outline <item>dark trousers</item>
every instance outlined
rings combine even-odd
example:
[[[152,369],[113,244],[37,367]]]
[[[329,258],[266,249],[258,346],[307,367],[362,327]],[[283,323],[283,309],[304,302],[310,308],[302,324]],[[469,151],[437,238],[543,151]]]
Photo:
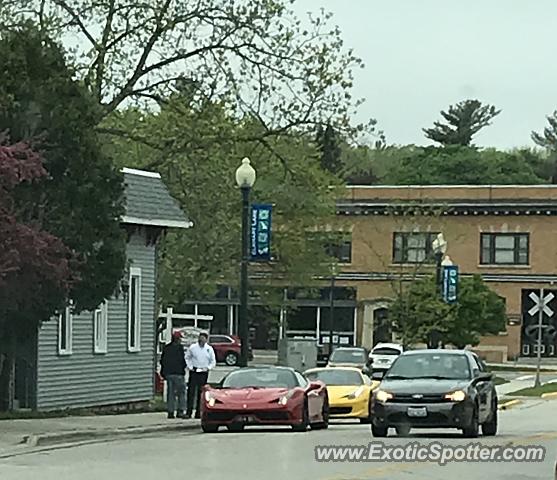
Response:
[[[188,396],[187,407],[187,414],[190,416],[195,408],[197,418],[200,414],[200,407],[201,391],[203,386],[207,384],[208,376],[208,372],[199,372],[189,371],[188,387],[187,396]],[[195,400],[195,406],[193,405]]]
[[[176,410],[180,415],[184,412],[186,405],[186,397],[185,379],[184,375],[168,375],[166,379],[167,383],[167,413],[174,414]]]

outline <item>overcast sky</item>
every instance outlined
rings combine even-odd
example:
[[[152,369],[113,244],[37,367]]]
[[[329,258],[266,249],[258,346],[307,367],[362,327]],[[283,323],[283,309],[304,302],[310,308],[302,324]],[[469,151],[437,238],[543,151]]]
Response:
[[[529,135],[532,130],[541,130],[545,124],[545,116],[557,108],[557,0],[298,0],[294,7],[297,13],[303,15],[308,11],[315,11],[322,7],[334,14],[333,20],[342,30],[345,41],[366,64],[366,69],[357,72],[355,93],[366,100],[360,111],[361,119],[376,118],[391,144],[426,144],[421,128],[432,124],[439,116],[439,111],[463,99],[474,98],[493,104],[502,110],[492,125],[477,135],[476,145],[504,148],[533,145]]]

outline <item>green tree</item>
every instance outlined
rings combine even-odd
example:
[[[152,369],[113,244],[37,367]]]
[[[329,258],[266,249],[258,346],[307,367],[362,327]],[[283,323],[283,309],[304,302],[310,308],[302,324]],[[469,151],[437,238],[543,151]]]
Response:
[[[18,198],[19,189],[31,186],[47,175],[39,155],[24,143],[11,145],[0,139],[0,341],[0,410],[11,410],[14,391],[14,371],[18,337],[30,334],[36,326],[36,319],[47,318],[63,303],[75,278],[71,271],[73,256],[71,251],[57,238],[42,229],[38,215],[32,218],[21,219]]]
[[[253,202],[274,203],[272,245],[274,261],[254,268],[264,269],[291,285],[307,284],[328,262],[321,237],[307,233],[324,228],[335,220],[335,206],[336,190],[329,187],[340,184],[337,178],[320,168],[319,153],[309,135],[300,134],[268,139],[262,144],[259,139],[261,125],[250,117],[238,119],[222,104],[206,100],[186,102],[181,92],[166,99],[159,113],[149,113],[132,108],[107,118],[107,128],[121,128],[149,139],[150,147],[141,142],[113,137],[106,147],[114,157],[130,166],[159,170],[195,226],[190,230],[168,234],[165,241],[164,256],[161,260],[161,300],[178,303],[187,298],[212,294],[218,284],[237,285],[240,254],[240,194],[235,184],[234,173],[244,156],[249,156],[258,174],[252,197]],[[238,136],[251,137],[253,141],[239,143],[235,140]],[[188,131],[187,139],[180,139],[180,132]]]
[[[450,318],[452,322],[445,338],[446,343],[462,349],[469,345],[475,346],[479,344],[481,335],[496,335],[506,329],[506,309],[504,301],[485,284],[478,274],[470,278],[462,278],[461,282],[458,302]]]
[[[316,136],[316,142],[320,155],[320,162],[323,169],[335,175],[339,174],[342,168],[340,140],[335,130],[328,122],[325,128],[319,125]]]
[[[354,185],[359,184],[384,184],[388,179],[389,172],[398,170],[403,159],[410,158],[422,149],[413,145],[403,146],[386,146],[382,144],[373,146],[365,145],[356,145],[342,144],[342,160],[343,164],[342,171],[342,176],[348,184]]]
[[[432,340],[436,335],[443,345],[453,345],[460,349],[469,345],[474,346],[479,344],[481,335],[494,335],[505,330],[506,322],[505,303],[483,281],[479,275],[469,277],[460,278],[458,302],[453,305],[448,305],[442,300],[433,277],[427,277],[416,280],[401,291],[392,304],[390,314],[395,330],[403,339],[406,344],[426,343],[432,348],[437,342]]]
[[[473,136],[483,128],[491,124],[492,119],[501,112],[492,105],[483,105],[479,100],[465,100],[449,107],[448,111],[440,111],[444,121],[435,121],[433,128],[424,128],[423,130],[427,138],[444,146],[454,145],[471,146]]]
[[[532,140],[539,146],[550,150],[557,151],[557,110],[552,113],[553,114],[546,116],[548,124],[541,133],[532,132]]]
[[[359,101],[352,98],[353,71],[363,65],[350,50],[345,50],[339,29],[330,24],[331,14],[322,11],[308,15],[305,27],[289,7],[291,0],[200,0],[189,2],[182,0],[154,0],[150,2],[89,0],[13,0],[3,3],[0,13],[0,26],[6,29],[30,18],[59,41],[72,39],[72,59],[78,67],[77,72],[92,93],[99,107],[97,120],[105,118],[122,106],[137,102],[143,105],[157,105],[175,89],[177,82],[195,99],[205,98],[216,102],[225,101],[238,117],[248,115],[259,124],[258,136],[262,139],[283,135],[291,130],[311,128],[329,118],[336,130],[346,133],[357,131],[350,123],[350,114]],[[181,132],[181,137],[188,137],[188,132]],[[127,136],[134,132],[119,132]]]
[[[535,143],[547,151],[552,164],[551,183],[556,184],[557,182],[557,110],[547,117],[548,124],[544,129],[542,133],[532,132],[532,138]]]
[[[546,183],[546,179],[540,178],[534,169],[540,167],[532,164],[532,158],[519,151],[515,152],[504,152],[493,149],[478,150],[471,147],[450,146],[443,148],[433,147],[419,148],[402,152],[402,158],[389,169],[382,181],[386,183],[407,185],[418,184],[428,185],[437,184],[459,185],[506,184],[533,184]]]
[[[13,142],[30,141],[43,158],[48,177],[19,194],[19,208],[24,219],[37,217],[45,230],[63,241],[74,253],[77,260],[74,271],[79,280],[73,284],[69,294],[77,311],[93,308],[114,293],[117,282],[121,277],[125,263],[125,239],[119,223],[123,210],[123,179],[110,160],[100,150],[98,137],[95,132],[97,106],[84,87],[73,79],[75,73],[66,63],[62,49],[29,24],[0,36],[0,57],[4,66],[0,71],[0,131],[7,131]],[[36,324],[46,318],[29,318]]]

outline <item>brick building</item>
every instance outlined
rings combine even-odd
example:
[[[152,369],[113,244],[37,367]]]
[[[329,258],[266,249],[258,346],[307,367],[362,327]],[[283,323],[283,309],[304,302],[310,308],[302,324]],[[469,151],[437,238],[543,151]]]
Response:
[[[557,234],[557,186],[347,186],[347,194],[336,206],[342,230],[349,236],[350,253],[344,254],[340,272],[336,280],[339,286],[350,287],[356,291],[357,310],[356,331],[357,343],[367,347],[390,337],[388,318],[389,303],[400,284],[432,271],[431,258],[432,240],[442,231],[448,243],[448,254],[459,267],[462,275],[480,274],[492,289],[505,300],[508,316],[507,328],[497,336],[484,337],[478,349],[488,358],[495,361],[535,355],[538,315],[532,309],[534,302],[532,294],[538,295],[543,287],[548,302],[544,322],[542,356],[557,356]]]

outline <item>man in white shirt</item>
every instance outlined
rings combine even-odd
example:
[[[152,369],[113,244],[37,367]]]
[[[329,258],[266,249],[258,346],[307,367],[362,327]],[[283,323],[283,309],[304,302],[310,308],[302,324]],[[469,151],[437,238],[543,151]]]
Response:
[[[186,418],[191,418],[195,403],[196,418],[200,418],[200,405],[201,391],[203,387],[207,382],[209,371],[215,367],[216,363],[215,354],[213,348],[207,343],[208,335],[203,332],[199,334],[198,341],[190,346],[186,352],[185,357],[187,367],[189,372],[188,387],[188,396]]]

